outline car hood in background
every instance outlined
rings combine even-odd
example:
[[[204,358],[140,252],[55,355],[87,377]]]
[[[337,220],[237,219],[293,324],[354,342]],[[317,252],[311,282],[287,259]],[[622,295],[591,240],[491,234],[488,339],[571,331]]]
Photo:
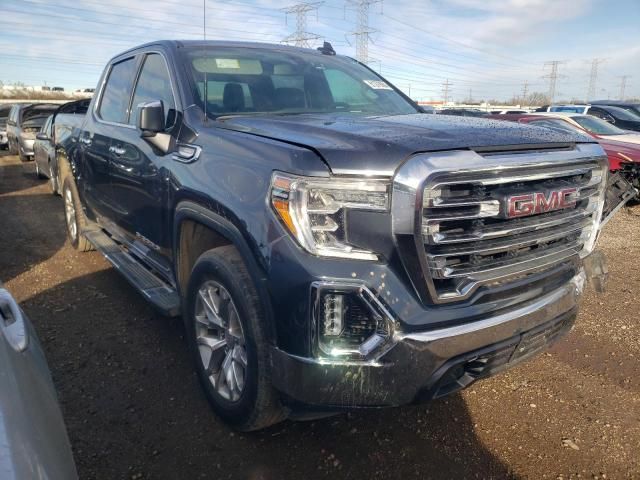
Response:
[[[300,115],[248,115],[228,116],[218,120],[222,127],[279,140],[313,149],[321,155],[334,173],[343,174],[368,172],[372,174],[391,175],[408,155],[420,152],[510,146],[579,143],[594,143],[594,139],[585,135],[562,134],[548,129],[505,122],[465,117],[420,114],[396,116],[372,117],[349,114],[304,114]]]
[[[603,135],[596,137],[601,140],[621,142],[628,143],[636,144],[640,144],[640,133],[631,132],[627,134],[617,135]]]

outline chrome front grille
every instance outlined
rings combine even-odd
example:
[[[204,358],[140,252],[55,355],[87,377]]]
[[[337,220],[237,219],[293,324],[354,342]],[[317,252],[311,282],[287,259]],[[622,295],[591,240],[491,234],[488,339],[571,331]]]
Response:
[[[598,147],[578,146],[571,152],[523,152],[481,156],[473,152],[451,152],[436,155],[436,159],[424,157],[422,170],[426,174],[424,179],[414,182],[415,187],[413,228],[422,281],[426,283],[432,300],[438,302],[461,301],[482,285],[496,285],[533,273],[537,273],[589,251],[594,243],[602,209],[603,183],[607,168]],[[571,191],[571,202],[551,211],[517,217],[508,217],[508,199],[535,192],[554,192]],[[450,169],[437,167],[442,164],[458,165],[456,161],[443,163],[441,158],[452,153],[466,166],[470,162],[478,164],[478,168]],[[394,202],[407,202],[407,178],[402,186],[398,180],[394,185]],[[394,218],[395,233],[403,233],[401,223]],[[394,213],[401,213],[394,206]]]

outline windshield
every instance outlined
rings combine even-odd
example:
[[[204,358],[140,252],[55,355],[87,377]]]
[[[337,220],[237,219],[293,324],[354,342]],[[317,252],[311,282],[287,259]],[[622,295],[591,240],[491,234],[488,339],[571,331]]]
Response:
[[[609,106],[604,109],[618,119],[625,121],[631,121],[640,122],[640,116],[635,114],[630,111],[620,107]]]
[[[554,106],[549,109],[549,111],[554,112],[565,112],[580,113],[584,113],[585,107],[581,106]]]
[[[583,115],[581,116],[575,116],[571,117],[573,120],[586,130],[597,135],[621,135],[627,133],[623,130],[603,120],[589,115]]]
[[[236,115],[265,113],[288,114],[338,112],[378,115],[393,115],[419,113],[415,107],[386,82],[370,70],[350,58],[294,51],[215,47],[205,49],[199,47],[184,50],[183,57],[197,93],[196,101],[203,108],[206,96],[207,115],[213,118],[224,115]]]
[[[528,123],[532,125],[549,128],[558,131],[565,133],[567,132],[574,133],[579,133],[584,135],[586,133],[579,128],[563,120],[557,119],[543,119],[539,120],[535,120]]]

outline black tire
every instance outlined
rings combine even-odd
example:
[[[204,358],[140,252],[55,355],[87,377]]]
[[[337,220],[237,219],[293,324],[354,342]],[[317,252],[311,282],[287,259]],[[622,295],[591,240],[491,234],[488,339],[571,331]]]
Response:
[[[18,154],[15,148],[12,141],[10,139],[8,142],[8,148],[9,154],[14,155]]]
[[[240,431],[251,431],[267,427],[285,419],[286,415],[280,403],[278,395],[272,385],[272,376],[269,351],[269,336],[264,315],[255,286],[237,249],[232,246],[223,246],[206,252],[199,257],[193,268],[187,289],[184,316],[189,347],[195,360],[197,373],[207,397],[214,411],[228,424]],[[242,328],[246,348],[247,364],[244,380],[244,388],[239,398],[233,402],[226,399],[217,392],[210,380],[211,373],[207,373],[200,354],[196,337],[196,302],[201,286],[209,281],[214,281],[226,289],[237,312]]]
[[[27,162],[31,159],[29,157],[25,155],[20,151],[19,146],[18,149],[18,155],[21,162]]]
[[[84,214],[79,198],[75,184],[71,176],[67,176],[63,185],[63,198],[65,206],[65,217],[67,236],[72,246],[78,251],[85,252],[93,250],[93,247],[83,234],[87,227],[87,220]],[[73,208],[71,212],[69,206],[67,202],[71,202]],[[71,222],[75,222],[75,228],[72,228]]]

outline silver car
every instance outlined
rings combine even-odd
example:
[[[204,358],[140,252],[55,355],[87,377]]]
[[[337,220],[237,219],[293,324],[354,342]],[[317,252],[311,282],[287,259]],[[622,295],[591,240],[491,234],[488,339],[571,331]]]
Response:
[[[57,480],[77,479],[77,473],[57,397],[44,354],[31,324],[10,294],[0,285],[0,480],[38,479]]]
[[[8,147],[8,142],[6,130],[6,124],[8,116],[12,106],[11,104],[0,104],[0,149],[4,149]]]
[[[38,133],[48,117],[58,108],[58,105],[52,104],[15,104],[11,109],[7,122],[7,135],[10,154],[18,154],[22,161],[26,161],[32,159],[34,154],[33,149],[36,134]]]

